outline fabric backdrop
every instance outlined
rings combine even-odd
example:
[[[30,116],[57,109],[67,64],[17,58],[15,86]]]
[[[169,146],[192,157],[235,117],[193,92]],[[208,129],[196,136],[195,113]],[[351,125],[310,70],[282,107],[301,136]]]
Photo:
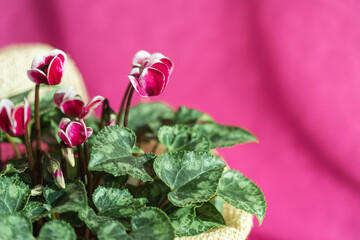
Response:
[[[126,86],[133,54],[140,49],[163,53],[174,61],[175,67],[169,83],[163,94],[149,100],[165,100],[175,107],[182,105],[197,108],[210,114],[220,123],[242,126],[252,131],[260,140],[260,144],[248,144],[220,150],[231,167],[239,170],[258,184],[264,191],[268,205],[268,210],[262,227],[254,227],[249,239],[359,239],[360,221],[358,215],[360,211],[360,46],[360,2],[356,0],[313,0],[291,1],[227,0],[211,1],[207,0],[187,1],[50,1],[22,0],[14,1],[0,0],[0,48],[12,43],[35,42],[48,43],[67,52],[76,62],[85,80],[90,96],[102,95],[110,99],[112,108],[117,109]],[[140,101],[140,97],[136,96],[133,103]]]

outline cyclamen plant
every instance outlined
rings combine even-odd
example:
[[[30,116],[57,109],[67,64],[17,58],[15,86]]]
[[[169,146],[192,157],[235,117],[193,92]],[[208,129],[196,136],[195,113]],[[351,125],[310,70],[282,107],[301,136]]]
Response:
[[[41,84],[56,85],[61,83],[67,57],[63,51],[53,50],[48,56],[36,56],[27,75],[35,84],[35,98],[32,116],[25,92],[24,105],[16,108],[10,99],[2,99],[0,103],[0,128],[5,136],[0,139],[12,143],[17,158],[2,165],[0,176],[0,239],[74,239],[78,237],[88,239],[148,239],[165,240],[183,236],[191,236],[226,225],[222,213],[222,202],[226,203],[256,216],[260,225],[265,215],[266,205],[264,195],[258,186],[236,170],[225,170],[226,165],[213,149],[257,141],[256,137],[242,128],[218,124],[207,114],[191,108],[181,107],[176,111],[164,103],[142,103],[130,108],[133,92],[137,91],[142,97],[156,96],[162,93],[167,85],[174,66],[170,59],[159,53],[152,54],[140,50],[134,57],[129,77],[130,82],[126,90],[117,115],[109,106],[108,100],[97,95],[87,105],[72,88],[51,90],[40,100],[39,89]],[[26,145],[26,158],[17,148],[18,137],[23,137],[20,141]],[[90,112],[102,105],[101,119],[94,118]],[[32,138],[36,143],[36,150],[32,149]]]

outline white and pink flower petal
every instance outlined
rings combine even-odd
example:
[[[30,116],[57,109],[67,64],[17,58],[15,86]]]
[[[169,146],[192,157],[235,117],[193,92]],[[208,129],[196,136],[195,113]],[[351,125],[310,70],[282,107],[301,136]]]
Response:
[[[128,75],[128,77],[134,88],[140,95],[140,96],[144,97],[148,97],[147,93],[142,89],[138,82],[138,79],[130,75],[129,77]]]
[[[90,115],[92,111],[99,107],[101,105],[105,98],[101,96],[95,96],[86,106],[83,113],[83,114],[79,117],[84,119],[86,118]]]
[[[138,81],[141,88],[145,91],[148,96],[155,96],[161,94],[165,86],[166,82],[166,80],[164,74],[160,71],[156,69],[152,68],[146,68],[142,73]]]
[[[70,140],[72,144],[72,146],[76,146],[81,144],[85,141],[87,137],[86,132],[86,127],[84,127],[84,125],[78,122],[72,121],[67,127],[66,131],[66,135]]]
[[[35,57],[33,60],[31,67],[31,69],[40,69],[45,63],[44,56],[40,54],[36,56]]]
[[[68,126],[71,121],[69,118],[62,118],[62,119],[59,124],[58,129],[58,130],[62,129],[60,130],[66,131],[67,126]]]
[[[25,116],[24,119],[24,124],[26,125],[30,122],[31,114],[31,109],[28,101],[25,97],[24,100],[24,113],[25,111],[24,116]]]
[[[144,50],[141,50],[139,51],[135,54],[132,62],[133,66],[140,66],[142,64],[143,60],[151,56],[152,55],[148,52]]]
[[[56,57],[59,57],[61,60],[64,65],[67,59],[67,55],[65,54],[66,53],[58,49],[55,49],[51,51],[46,58],[52,59]]]
[[[60,110],[66,115],[71,118],[80,117],[84,110],[84,106],[85,104],[81,98],[75,98],[77,99],[73,99],[65,101],[64,101],[61,103]]]
[[[38,85],[41,84],[48,84],[48,79],[45,73],[38,69],[34,68],[27,71],[27,74],[30,80],[34,82],[34,83]]]
[[[69,147],[73,147],[73,146],[70,140],[67,136],[65,131],[59,128],[58,131],[58,135],[60,139],[66,143]]]
[[[56,85],[60,83],[63,75],[63,64],[62,60],[58,57],[55,57],[51,62],[49,65],[47,74],[48,80],[48,84],[51,85]]]

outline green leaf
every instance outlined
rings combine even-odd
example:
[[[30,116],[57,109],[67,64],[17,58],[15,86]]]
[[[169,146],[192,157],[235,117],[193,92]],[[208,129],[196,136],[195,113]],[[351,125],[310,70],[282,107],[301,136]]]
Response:
[[[176,235],[180,237],[185,236],[190,236],[197,235],[212,229],[212,228],[224,226],[226,225],[225,221],[221,213],[209,202],[206,202],[200,205],[191,205],[186,207],[180,208],[173,206],[167,209],[167,213],[175,229]]]
[[[111,221],[106,224],[105,224],[99,229],[98,233],[97,237],[98,235],[99,240],[117,240],[121,239],[122,240],[132,240],[132,238],[131,237],[127,235],[125,227],[119,222],[117,221]]]
[[[201,136],[194,130],[184,125],[177,125],[173,126],[165,126],[161,127],[158,133],[158,137],[160,142],[167,147],[168,152],[182,151],[186,150],[191,151],[207,152],[211,150],[211,145],[210,141],[208,137]]]
[[[182,208],[174,206],[175,205],[170,204],[171,206],[167,208],[166,212],[170,219],[173,226],[175,230],[175,234],[178,236],[186,236],[191,225],[194,221],[196,214],[195,208],[199,206],[194,205],[190,205],[186,207],[182,207]]]
[[[30,200],[21,212],[24,215],[32,222],[36,221],[42,217],[43,215],[47,210],[43,205],[43,203],[39,201],[34,200]]]
[[[167,195],[170,191],[170,189],[165,183],[160,180],[155,180],[153,183],[147,184],[141,187],[136,196],[139,198],[147,198],[148,200],[147,206],[153,206],[155,207],[158,206],[161,202]]]
[[[204,123],[202,124],[198,124],[193,127],[201,136],[206,136],[210,138],[212,148],[219,148],[230,147],[239,144],[253,142],[258,142],[257,138],[249,132],[239,127],[222,125],[214,123]]]
[[[0,214],[3,214],[17,212],[21,211],[24,207],[29,199],[31,191],[28,186],[24,183],[14,178],[4,177],[0,177]]]
[[[183,106],[181,106],[176,113],[176,114],[174,122],[176,124],[194,124],[198,122],[213,122],[213,121],[212,117],[207,114],[201,112],[195,109],[188,108]]]
[[[134,132],[127,128],[123,128],[118,126],[113,126],[109,127],[106,127],[98,133],[95,143],[92,150],[89,166],[89,170],[96,171],[104,171],[115,176],[119,176],[128,174],[134,177],[136,177],[144,181],[151,181],[152,177],[148,173],[151,168],[152,162],[156,155],[152,154],[145,154],[138,157],[132,156],[132,150],[136,141],[136,136]]]
[[[144,154],[144,151],[140,148],[136,146],[135,145],[132,149],[132,153],[135,154]]]
[[[158,102],[154,102],[152,103],[143,103],[136,105],[130,109],[129,116],[129,120],[128,127],[136,131],[140,131],[145,128],[150,128],[153,133],[157,133],[158,129],[164,124],[164,122],[173,120],[175,116],[173,109],[164,103]]]
[[[205,202],[215,195],[218,182],[226,165],[221,159],[209,153],[189,152],[177,152],[175,153],[169,153],[162,155],[155,159],[154,165],[154,169],[158,177],[168,185],[173,190],[168,195],[169,200],[175,205],[180,207],[199,202]]]
[[[169,219],[165,213],[159,209],[150,207],[152,208],[145,208],[144,210],[140,210],[132,217],[131,221],[132,229],[132,233],[129,235],[132,236],[134,240],[145,240],[143,239],[152,240],[165,240],[174,239],[175,235],[174,234],[174,230]]]
[[[217,197],[214,198],[211,202],[222,215],[223,212],[224,200],[221,198],[217,196]]]
[[[100,227],[104,224],[114,219],[111,218],[106,216],[97,216],[94,210],[88,206],[87,207],[85,210],[81,210],[79,213],[78,217],[85,222],[85,223],[90,230],[95,234],[96,234]]]
[[[226,202],[237,208],[245,211],[256,216],[259,222],[260,226],[265,216],[266,208],[267,208],[265,198],[261,190],[257,185],[237,171],[235,170],[229,170],[224,173],[220,180],[217,191],[217,194]]]
[[[139,209],[145,207],[146,199],[142,198],[135,198],[130,194],[128,190],[114,184],[104,185],[98,187],[94,192],[92,196],[94,204],[100,211],[100,215],[118,218],[130,217]]]
[[[46,212],[47,215],[52,212],[61,213],[72,211],[78,212],[86,209],[87,205],[87,199],[86,192],[84,184],[80,181],[68,180],[66,183],[66,188],[62,189],[54,184],[46,186],[43,193],[45,199],[52,207],[50,211]]]
[[[73,227],[80,227],[84,225],[84,221],[79,218],[78,215],[80,215],[76,212],[71,211],[69,212],[61,213],[59,218],[67,222]]]
[[[124,187],[126,184],[128,180],[128,175],[125,175],[116,177],[110,174],[106,173],[103,176],[103,180],[104,184],[117,184],[119,186]]]
[[[9,175],[7,174],[16,173],[22,173],[27,169],[29,165],[28,164],[28,160],[27,158],[23,158],[21,159],[15,159],[11,161],[11,162],[7,164],[5,169],[0,173],[0,176]]]
[[[0,214],[0,240],[32,240],[36,239],[32,236],[32,226],[27,218],[19,214]]]
[[[196,209],[196,216],[187,231],[182,232],[182,236],[191,236],[199,234],[207,231],[217,227],[221,227],[226,225],[226,223],[222,215],[210,202],[205,202],[201,207],[197,208]]]
[[[56,220],[45,223],[45,224],[41,229],[39,235],[38,240],[74,240],[76,239],[76,235],[74,230],[69,224],[64,221],[59,220]]]

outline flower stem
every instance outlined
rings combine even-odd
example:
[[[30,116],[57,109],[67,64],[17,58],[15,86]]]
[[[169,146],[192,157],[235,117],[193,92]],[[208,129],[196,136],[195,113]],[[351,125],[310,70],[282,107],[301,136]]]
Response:
[[[168,201],[168,197],[166,195],[166,199],[165,197],[160,204],[159,203],[158,208],[160,208],[160,209],[164,207]]]
[[[125,102],[126,100],[131,87],[132,86],[130,82],[124,94],[121,104],[116,120],[116,125],[120,125],[121,118],[124,110]]]
[[[17,147],[17,146],[13,140],[11,136],[5,133],[7,139],[10,143],[11,144],[14,151],[17,159],[21,159],[22,157]]]
[[[89,199],[91,199],[92,193],[92,187],[93,183],[91,173],[88,168],[90,156],[89,153],[89,147],[88,140],[86,140],[84,144],[85,163],[86,167],[87,177],[88,182],[87,187],[87,191]]]
[[[106,123],[110,121],[110,110],[109,103],[107,99],[106,98],[103,102],[102,111],[102,113],[100,125],[100,130],[101,130],[105,127]]]
[[[128,118],[131,102],[134,91],[134,88],[132,87],[129,93],[129,94],[126,107],[124,119],[124,127],[127,127],[128,122]]]
[[[84,160],[84,156],[81,145],[78,145],[77,148],[78,156],[79,160],[80,170],[81,178],[84,183],[85,185],[86,183],[85,175],[86,173],[86,168]]]
[[[30,140],[30,137],[28,133],[28,129],[26,126],[25,136],[24,134],[24,139],[26,150],[27,155],[29,163],[29,169],[32,175],[34,174],[34,164],[35,164],[33,155],[32,148]]]
[[[40,122],[39,103],[39,98],[40,92],[39,94],[40,86],[38,83],[35,88],[35,124],[36,142],[36,148],[37,160],[41,159],[40,158],[41,152],[41,133]],[[36,168],[40,169],[39,167]]]

